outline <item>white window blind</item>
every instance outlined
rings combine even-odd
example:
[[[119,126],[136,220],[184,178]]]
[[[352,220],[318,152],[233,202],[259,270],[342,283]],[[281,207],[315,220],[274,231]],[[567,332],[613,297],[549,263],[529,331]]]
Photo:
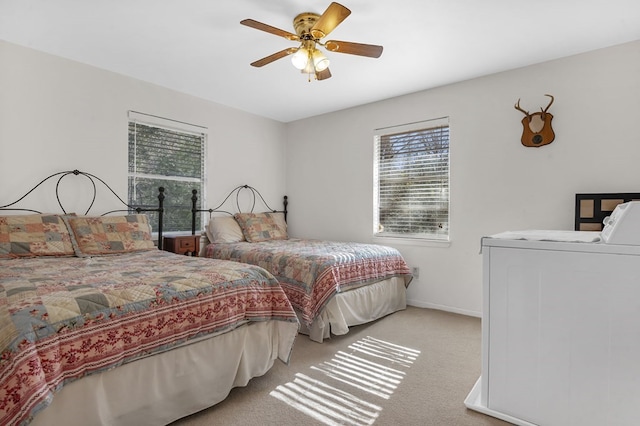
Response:
[[[128,177],[128,189],[129,204],[137,206],[158,207],[158,187],[165,187],[165,199],[163,225],[163,232],[191,231],[191,194],[193,189],[198,190],[199,206],[204,202],[205,184],[206,133],[199,127],[143,114],[130,112],[128,132],[129,136],[128,146],[129,162]],[[157,231],[157,214],[149,212],[152,228]],[[196,229],[201,229],[201,215],[197,215]]]
[[[402,126],[377,130],[375,135],[374,194],[374,235],[391,237],[448,240],[449,232],[449,127],[447,118],[439,119]]]

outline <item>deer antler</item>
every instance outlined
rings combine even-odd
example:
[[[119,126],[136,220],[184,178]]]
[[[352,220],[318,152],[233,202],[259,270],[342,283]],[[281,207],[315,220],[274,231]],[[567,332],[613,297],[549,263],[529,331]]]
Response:
[[[551,98],[551,100],[547,106],[543,111],[543,113],[546,113],[547,111],[553,103],[554,101],[554,96],[547,94],[544,95],[547,96]]]
[[[515,105],[514,108],[522,112],[528,117],[530,116],[529,112],[521,108],[519,104],[520,100],[519,98],[518,101]]]
[[[544,95],[547,96],[551,98],[551,100],[547,106],[547,107],[543,109],[541,106],[541,117],[544,119],[546,115],[547,111],[554,101],[554,97],[552,95],[546,94]]]

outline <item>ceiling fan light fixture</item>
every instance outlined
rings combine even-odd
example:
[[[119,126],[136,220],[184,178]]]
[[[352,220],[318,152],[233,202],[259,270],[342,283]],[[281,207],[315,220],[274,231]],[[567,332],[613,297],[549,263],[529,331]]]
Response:
[[[294,67],[300,70],[304,70],[307,66],[309,62],[309,52],[305,47],[301,47],[291,56],[291,61]]]
[[[297,47],[290,47],[253,62],[249,65],[256,67],[261,67],[287,56],[291,56],[291,60],[294,67],[309,75],[309,82],[313,76],[317,80],[326,80],[332,76],[329,67],[329,59],[317,49],[317,45],[322,46],[326,51],[374,58],[378,58],[382,54],[383,46],[333,40],[321,41],[327,36],[351,14],[351,10],[333,0],[322,14],[310,12],[304,12],[296,16],[293,21],[295,34],[252,19],[243,19],[240,24],[284,38],[290,41],[295,41],[299,43]]]
[[[312,58],[315,69],[318,72],[323,71],[329,67],[330,63],[329,59],[319,50],[315,49],[312,54]]]
[[[302,73],[311,75],[314,74],[315,74],[315,70],[314,65],[312,60],[309,60],[306,65],[301,71]]]

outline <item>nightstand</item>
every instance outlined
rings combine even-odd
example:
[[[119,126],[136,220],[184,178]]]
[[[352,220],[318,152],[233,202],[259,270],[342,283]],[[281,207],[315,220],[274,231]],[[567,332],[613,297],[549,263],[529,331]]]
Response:
[[[179,254],[194,256],[198,256],[199,251],[200,235],[171,235],[169,236],[164,236],[163,241],[163,250]]]

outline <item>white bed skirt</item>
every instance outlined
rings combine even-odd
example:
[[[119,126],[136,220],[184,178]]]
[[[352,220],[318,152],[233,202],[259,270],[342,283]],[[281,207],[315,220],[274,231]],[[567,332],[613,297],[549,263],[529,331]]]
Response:
[[[163,425],[216,404],[225,399],[232,388],[246,385],[251,378],[263,375],[271,368],[277,358],[288,362],[292,345],[298,331],[298,324],[280,321],[251,323],[222,334],[123,365],[112,370],[91,375],[67,385],[53,397],[52,404],[36,416],[31,424],[36,426],[55,425],[75,426],[104,425]]]
[[[406,309],[406,290],[404,277],[394,277],[387,280],[376,283],[338,294],[329,301],[321,313],[309,329],[301,322],[300,332],[308,335],[311,340],[322,343],[323,339],[329,338],[331,334],[342,335],[349,331],[349,327],[370,322],[397,311]]]

